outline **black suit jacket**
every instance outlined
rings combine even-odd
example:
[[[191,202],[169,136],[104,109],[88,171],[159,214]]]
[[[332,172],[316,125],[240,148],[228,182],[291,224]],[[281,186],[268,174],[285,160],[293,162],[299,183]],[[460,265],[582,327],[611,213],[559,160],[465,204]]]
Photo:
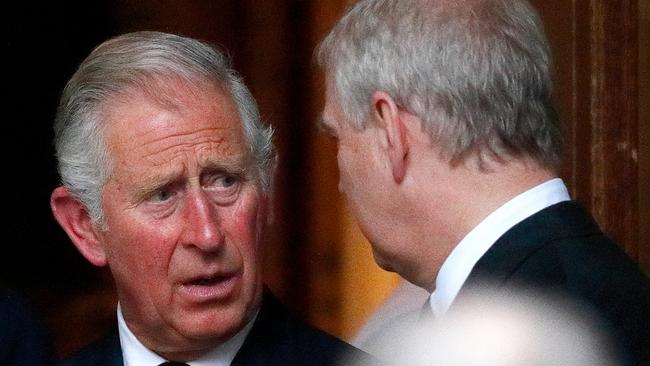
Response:
[[[513,227],[500,238],[474,266],[457,299],[462,299],[469,289],[481,286],[486,282],[503,289],[531,289],[552,295],[562,295],[590,306],[605,319],[615,340],[621,343],[625,359],[625,364],[650,365],[650,282],[628,258],[618,246],[603,234],[589,214],[575,202],[562,202],[542,210]]]
[[[40,366],[50,364],[52,352],[49,334],[44,325],[23,299],[7,291],[0,289],[0,365],[31,366]]]
[[[261,309],[249,334],[233,361],[232,366],[292,365],[298,366],[317,365],[373,365],[377,363],[368,355],[346,343],[308,325],[291,314],[270,294],[266,293],[263,300]],[[122,353],[116,326],[114,331],[108,336],[84,349],[74,356],[60,363],[61,366],[123,366]]]

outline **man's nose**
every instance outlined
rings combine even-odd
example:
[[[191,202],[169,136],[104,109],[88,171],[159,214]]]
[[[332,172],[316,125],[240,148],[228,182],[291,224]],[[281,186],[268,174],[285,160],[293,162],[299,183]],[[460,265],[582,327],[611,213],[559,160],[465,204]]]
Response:
[[[185,216],[186,220],[185,227],[184,244],[194,246],[204,251],[209,252],[219,251],[224,241],[224,237],[219,223],[219,219],[216,207],[204,192],[199,191],[190,193],[187,198],[186,209],[187,211]]]

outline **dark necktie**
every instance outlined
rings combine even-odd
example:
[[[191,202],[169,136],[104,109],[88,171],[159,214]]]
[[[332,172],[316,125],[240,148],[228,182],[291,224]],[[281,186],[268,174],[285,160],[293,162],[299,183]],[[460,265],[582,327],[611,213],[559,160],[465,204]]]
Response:
[[[170,361],[162,363],[158,366],[189,366],[188,364],[181,362]]]

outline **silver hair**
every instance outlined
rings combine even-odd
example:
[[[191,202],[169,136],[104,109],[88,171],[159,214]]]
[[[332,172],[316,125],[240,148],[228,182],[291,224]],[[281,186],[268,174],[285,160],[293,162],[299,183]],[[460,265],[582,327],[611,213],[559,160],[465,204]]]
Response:
[[[546,168],[558,168],[562,153],[562,140],[557,114],[552,103],[551,53],[539,16],[526,0],[362,0],[355,4],[334,27],[321,44],[317,52],[318,62],[325,70],[333,92],[350,124],[357,129],[367,128],[372,92],[383,91],[391,95],[399,106],[419,117],[433,140],[441,143],[450,160],[461,161],[470,156],[477,156],[481,163],[486,154],[501,159],[510,156],[530,158]]]
[[[129,33],[110,39],[94,49],[67,83],[61,98],[54,127],[56,152],[59,172],[63,185],[85,206],[93,222],[97,224],[103,224],[102,189],[111,174],[111,161],[104,142],[104,130],[107,122],[103,117],[107,104],[130,92],[139,92],[154,96],[163,92],[157,89],[165,79],[176,78],[187,81],[189,85],[208,82],[229,95],[237,106],[250,155],[256,166],[256,176],[263,190],[269,192],[275,159],[275,149],[272,141],[273,129],[261,120],[255,100],[236,71],[231,68],[229,58],[215,47],[197,40],[166,33],[148,31]]]

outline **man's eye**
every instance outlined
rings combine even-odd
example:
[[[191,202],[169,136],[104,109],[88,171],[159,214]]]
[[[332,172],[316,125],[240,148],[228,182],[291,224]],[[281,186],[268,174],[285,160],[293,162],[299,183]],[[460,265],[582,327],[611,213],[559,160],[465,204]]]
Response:
[[[155,202],[164,202],[170,200],[175,194],[172,190],[164,189],[163,190],[159,190],[153,193],[152,197],[151,195],[151,200]]]
[[[236,178],[232,176],[224,176],[219,179],[217,179],[217,183],[224,187],[229,187],[235,184],[236,182]]]
[[[238,180],[237,177],[230,175],[219,175],[212,177],[209,182],[209,186],[211,187],[218,188],[227,188],[231,187],[236,184]]]
[[[205,183],[205,188],[212,190],[221,190],[228,189],[226,190],[232,189],[237,187],[240,180],[238,176],[231,174],[216,174],[209,177]]]

